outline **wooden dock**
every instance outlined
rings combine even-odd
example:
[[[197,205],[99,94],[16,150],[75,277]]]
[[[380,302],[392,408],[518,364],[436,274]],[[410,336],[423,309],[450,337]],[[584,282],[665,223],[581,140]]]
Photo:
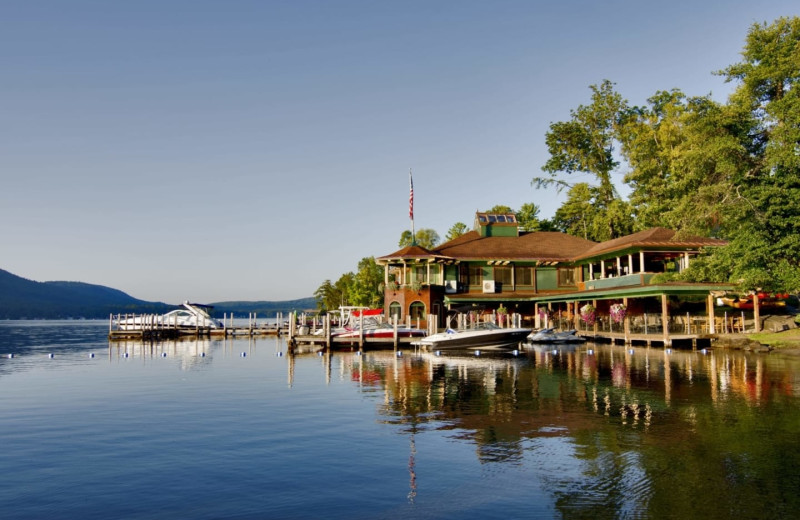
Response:
[[[184,326],[179,326],[175,323],[165,322],[155,315],[116,315],[116,320],[113,314],[109,316],[109,331],[108,336],[110,340],[137,339],[173,339],[185,337],[218,337],[241,336],[278,336],[286,333],[289,327],[281,327],[282,320],[279,313],[277,324],[259,324],[252,312],[246,325],[235,326],[232,314],[229,322],[227,314],[217,327],[201,326],[188,327]],[[128,325],[123,328],[119,325],[123,321],[136,324],[136,329]]]
[[[713,341],[716,340],[718,335],[714,334],[698,334],[670,333],[666,335],[655,333],[646,334],[642,333],[604,332],[580,331],[577,334],[587,339],[588,341],[630,345],[635,344],[650,346],[655,345],[660,345],[666,347],[670,347],[674,345],[685,345],[694,348],[698,346],[710,346]]]
[[[289,343],[291,347],[302,345],[317,346],[335,349],[355,346],[364,347],[370,347],[378,349],[383,348],[394,348],[402,346],[410,346],[423,338],[419,337],[378,338],[368,337],[347,337],[345,338],[336,336],[328,337],[321,335],[306,334],[308,335],[296,335],[290,338]]]

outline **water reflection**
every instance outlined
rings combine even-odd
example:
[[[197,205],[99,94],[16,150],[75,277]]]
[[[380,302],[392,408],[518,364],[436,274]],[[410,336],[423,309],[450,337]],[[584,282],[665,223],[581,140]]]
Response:
[[[660,515],[679,516],[727,516],[733,514],[754,517],[779,516],[800,506],[795,490],[800,481],[800,462],[796,442],[800,429],[797,360],[725,351],[686,351],[608,346],[567,349],[530,349],[521,354],[409,353],[399,356],[392,352],[339,353],[341,368],[364,391],[382,391],[384,397],[378,412],[384,423],[404,426],[411,439],[409,501],[416,497],[416,457],[413,433],[430,429],[448,433],[453,439],[474,444],[477,459],[488,468],[498,464],[531,465],[563,515],[605,515],[614,510],[618,516]],[[776,496],[774,504],[764,507],[764,489]],[[325,354],[326,377],[330,378],[331,354]],[[675,496],[685,497],[677,506]]]

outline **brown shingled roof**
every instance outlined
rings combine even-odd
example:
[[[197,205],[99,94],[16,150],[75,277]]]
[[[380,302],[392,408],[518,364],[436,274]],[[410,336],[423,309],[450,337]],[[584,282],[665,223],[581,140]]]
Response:
[[[573,259],[577,260],[634,247],[641,247],[696,248],[710,246],[722,246],[727,244],[725,240],[692,236],[679,238],[675,231],[660,227],[656,227],[608,241],[598,243],[593,247]]]
[[[434,253],[420,246],[414,245],[410,245],[388,255],[382,256],[376,259],[377,260],[406,259],[421,259],[434,258],[438,256]]]
[[[482,237],[475,231],[471,231],[438,247],[436,253],[449,257],[466,260],[487,259],[511,260],[550,261],[566,262],[576,255],[583,253],[596,244],[594,242],[557,232],[533,232],[524,234],[518,237]]]
[[[634,247],[645,248],[695,248],[727,245],[726,241],[718,239],[698,237],[679,237],[675,231],[657,227],[608,241],[598,243],[558,232],[536,232],[524,233],[517,237],[482,237],[478,231],[471,231],[439,246],[432,251],[416,245],[405,247],[391,254],[377,258],[377,261],[442,259],[446,261],[451,260],[481,260],[485,259],[519,261],[570,262],[623,250]]]

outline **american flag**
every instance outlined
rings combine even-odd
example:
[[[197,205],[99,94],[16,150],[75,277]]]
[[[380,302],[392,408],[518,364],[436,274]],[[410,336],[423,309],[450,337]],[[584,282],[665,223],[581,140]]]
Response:
[[[414,217],[413,210],[413,201],[414,197],[413,182],[411,171],[409,171],[410,190],[409,201],[409,216],[412,221]]]

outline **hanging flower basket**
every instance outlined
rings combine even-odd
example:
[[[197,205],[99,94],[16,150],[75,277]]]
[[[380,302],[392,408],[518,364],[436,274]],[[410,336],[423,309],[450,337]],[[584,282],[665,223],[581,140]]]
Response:
[[[627,312],[627,307],[623,304],[613,304],[610,308],[610,315],[613,322],[618,323],[622,323],[625,319]]]
[[[580,308],[580,318],[586,325],[591,326],[595,324],[596,318],[596,310],[594,306],[590,304],[586,304]]]

